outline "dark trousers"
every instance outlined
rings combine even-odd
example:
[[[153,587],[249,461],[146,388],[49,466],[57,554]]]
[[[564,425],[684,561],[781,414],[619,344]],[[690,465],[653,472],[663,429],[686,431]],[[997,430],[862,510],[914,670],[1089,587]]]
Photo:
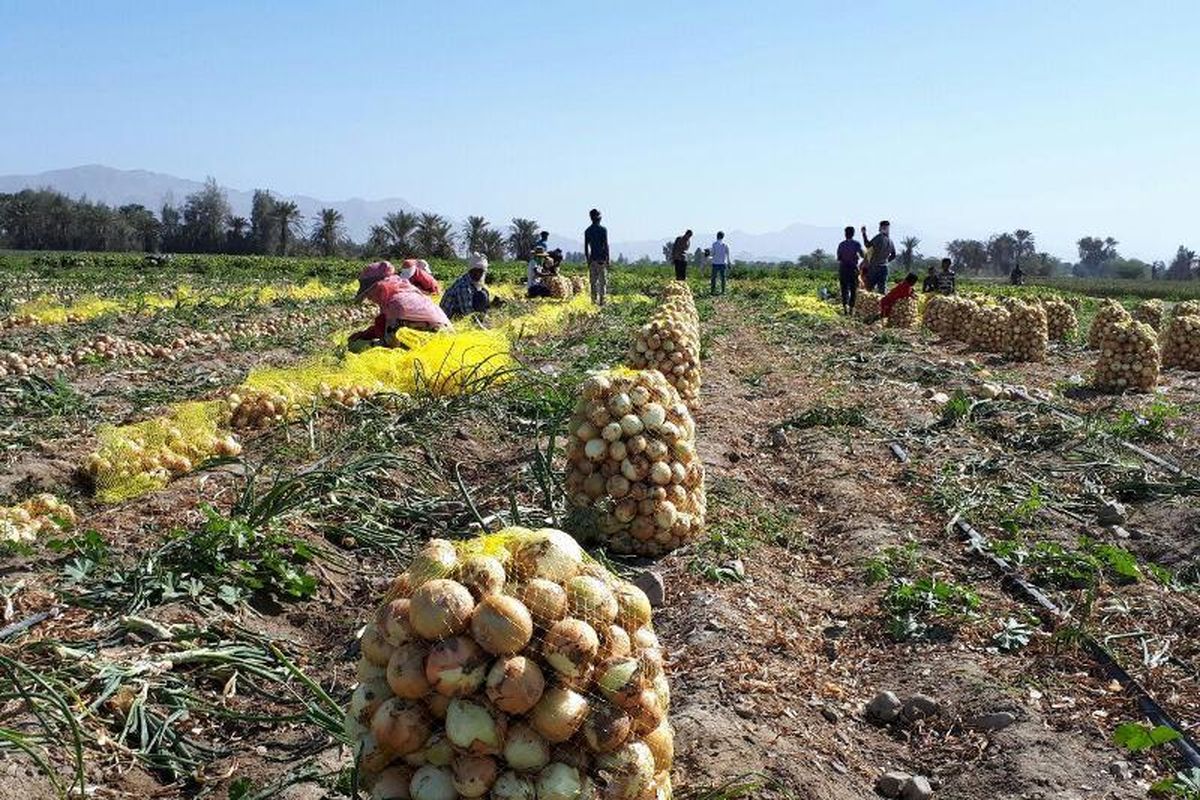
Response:
[[[673,259],[673,264],[675,272],[675,279],[681,281],[686,280],[687,264],[686,259]]]
[[[868,289],[884,295],[887,293],[887,282],[889,271],[888,265],[884,264],[870,267],[868,271]]]
[[[859,279],[857,268],[852,267],[849,269],[842,268],[839,272],[839,280],[842,306],[852,310],[856,302]]]
[[[713,264],[711,275],[711,294],[717,294],[717,288],[718,276],[720,280],[720,293],[723,294],[726,292],[726,287],[727,265],[723,264]]]

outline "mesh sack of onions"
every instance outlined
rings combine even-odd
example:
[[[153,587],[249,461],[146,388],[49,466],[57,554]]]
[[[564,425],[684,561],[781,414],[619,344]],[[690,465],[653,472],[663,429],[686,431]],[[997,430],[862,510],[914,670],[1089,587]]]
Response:
[[[972,314],[966,339],[974,349],[989,353],[1002,353],[1006,351],[1006,343],[1012,315],[1009,310],[1000,306],[988,305],[977,307]]]
[[[952,297],[938,294],[930,297],[924,302],[922,314],[922,326],[940,335],[946,335],[950,327],[954,303]]]
[[[916,327],[918,316],[919,300],[916,296],[899,299],[893,306],[887,322],[889,327],[910,329]]]
[[[568,428],[566,492],[573,508],[572,527],[582,533],[593,536],[614,552],[659,556],[701,536],[706,505],[703,467],[695,448],[695,427],[689,411],[673,387],[656,371],[615,370],[590,376],[582,383],[580,401]]]
[[[284,394],[261,391],[250,391],[244,394],[232,393],[227,400],[231,416],[230,424],[237,429],[260,429],[287,420],[293,409],[291,401]]]
[[[1005,354],[1008,359],[1018,361],[1045,361],[1048,344],[1048,330],[1046,313],[1040,304],[1022,303],[1015,305],[1010,313],[1010,328],[1005,343]]]
[[[1161,348],[1162,366],[1167,367],[1176,367],[1190,371],[1200,371],[1200,308],[1197,313],[1181,315],[1176,313],[1168,324],[1162,337]]]
[[[542,278],[542,283],[546,286],[550,293],[550,297],[558,299],[568,299],[574,295],[575,291],[571,282],[568,278],[557,275]]]
[[[589,291],[588,280],[581,276],[573,276],[569,278],[574,294],[581,294]]]
[[[1150,390],[1156,385],[1159,371],[1159,353],[1156,334],[1149,325],[1131,320],[1126,320],[1106,325],[1099,347],[1099,354],[1095,367],[1094,384],[1100,390],[1110,392],[1122,392],[1128,390]]]
[[[1166,316],[1163,302],[1158,299],[1147,299],[1135,308],[1132,315],[1134,320],[1148,324],[1156,333],[1161,331]]]
[[[51,494],[43,493],[34,496],[14,506],[0,507],[0,553],[7,546],[32,544],[41,534],[58,534],[72,527],[76,521],[76,515],[72,507]]]
[[[1115,323],[1132,320],[1131,316],[1121,304],[1112,300],[1104,300],[1094,319],[1088,333],[1088,347],[1094,349],[1098,349],[1107,328]]]
[[[882,295],[871,291],[860,290],[857,294],[855,304],[853,310],[855,316],[865,320],[878,318],[881,313],[881,307]]]
[[[1044,299],[1042,304],[1047,316],[1048,335],[1051,340],[1060,341],[1065,341],[1071,338],[1078,332],[1078,322],[1075,310],[1070,304],[1059,298]]]
[[[344,721],[363,781],[375,799],[452,800],[487,797],[496,800],[670,800],[674,734],[666,718],[670,700],[662,650],[651,624],[651,609],[646,595],[586,556],[574,539],[560,530],[511,528],[462,543],[431,539],[393,583],[382,604],[361,635],[358,681]]]
[[[1172,318],[1176,318],[1184,316],[1200,316],[1200,300],[1188,300],[1175,305],[1172,311]]]
[[[685,309],[665,306],[655,313],[648,322],[640,327],[631,346],[628,356],[628,364],[635,369],[653,369],[662,373],[684,401],[694,401],[699,395],[700,387],[699,338],[693,319],[689,318]]]

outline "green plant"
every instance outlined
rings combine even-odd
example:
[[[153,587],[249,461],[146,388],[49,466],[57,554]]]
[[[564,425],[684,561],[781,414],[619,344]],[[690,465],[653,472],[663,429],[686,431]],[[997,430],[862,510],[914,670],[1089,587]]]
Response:
[[[1193,767],[1189,770],[1178,772],[1174,776],[1158,781],[1151,786],[1151,793],[1173,797],[1183,800],[1200,800],[1200,768]]]
[[[1161,399],[1156,399],[1140,412],[1129,410],[1122,411],[1118,418],[1106,426],[1108,432],[1123,439],[1136,442],[1159,442],[1168,440],[1172,437],[1168,422],[1180,415],[1181,411],[1177,405]]]
[[[1182,735],[1176,730],[1166,725],[1152,726],[1140,723],[1128,722],[1118,726],[1114,732],[1114,742],[1134,753],[1141,752],[1179,739]]]
[[[933,577],[921,577],[914,580],[907,578],[893,578],[892,582],[881,601],[881,606],[885,614],[889,633],[896,641],[924,638],[933,632],[936,627],[944,627],[956,625],[974,614],[981,602],[979,597],[971,588]]]
[[[992,642],[995,647],[1002,652],[1014,652],[1028,645],[1034,633],[1034,628],[1026,622],[1009,617],[1005,622],[1001,630],[993,636]]]

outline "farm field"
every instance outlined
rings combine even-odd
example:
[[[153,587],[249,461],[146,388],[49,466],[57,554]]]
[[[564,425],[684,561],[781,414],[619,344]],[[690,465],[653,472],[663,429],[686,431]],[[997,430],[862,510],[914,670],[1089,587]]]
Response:
[[[0,524],[0,797],[209,797],[238,799],[352,797],[356,779],[343,714],[357,683],[358,635],[395,578],[429,538],[463,539],[506,526],[564,527],[571,515],[565,446],[583,382],[591,371],[623,365],[637,330],[660,305],[667,267],[614,270],[609,304],[523,300],[524,265],[497,265],[490,278],[503,303],[480,330],[461,324],[459,339],[416,336],[409,351],[345,354],[345,332],[367,325],[372,311],[349,304],[358,261],[186,256],[158,265],[130,256],[3,256],[0,266],[0,508],[52,494],[26,510],[44,525]],[[691,279],[700,323],[700,397],[690,402],[708,502],[701,538],[657,559],[630,559],[592,548],[599,561],[631,579],[646,569],[661,577],[665,597],[653,616],[671,689],[675,798],[871,798],[884,771],[926,776],[936,798],[1091,798],[1200,797],[1175,741],[1147,715],[1149,696],[1192,742],[1200,736],[1200,372],[1163,368],[1154,391],[1107,395],[1090,386],[1097,354],[1085,342],[1106,296],[1137,314],[1154,283],[1121,297],[1113,286],[960,286],[982,298],[1061,296],[1074,303],[1079,333],[1050,343],[1043,361],[1017,361],[970,346],[958,335],[843,318],[820,296],[837,283],[819,274],[734,273],[726,296],[709,298],[704,276]],[[880,692],[919,701],[881,720]],[[1162,329],[1187,294],[1167,293]],[[432,263],[445,285],[462,264]],[[164,442],[172,452],[152,464],[142,456]]]

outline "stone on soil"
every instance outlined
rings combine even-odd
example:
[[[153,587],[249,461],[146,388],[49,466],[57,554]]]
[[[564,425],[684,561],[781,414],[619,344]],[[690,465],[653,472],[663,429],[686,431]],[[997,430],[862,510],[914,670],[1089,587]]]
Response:
[[[1012,712],[993,712],[976,716],[966,721],[965,726],[970,729],[985,732],[993,732],[1001,730],[1013,724],[1017,720]]]
[[[922,694],[917,694],[910,697],[904,702],[900,713],[904,720],[910,722],[938,716],[940,712],[940,705],[937,700]]]
[[[661,573],[651,570],[643,570],[637,574],[633,581],[634,585],[645,593],[652,607],[657,609],[665,603],[665,586]]]
[[[932,797],[933,791],[929,781],[926,777],[918,775],[910,777],[904,786],[901,792],[901,796],[902,800],[927,800]]]
[[[876,792],[884,797],[891,798],[895,798],[899,797],[901,792],[910,779],[910,775],[906,773],[897,771],[890,771],[881,774],[877,779],[875,787]]]
[[[895,693],[890,691],[880,691],[866,706],[866,715],[869,719],[883,723],[888,723],[897,719],[903,706],[903,704]]]

